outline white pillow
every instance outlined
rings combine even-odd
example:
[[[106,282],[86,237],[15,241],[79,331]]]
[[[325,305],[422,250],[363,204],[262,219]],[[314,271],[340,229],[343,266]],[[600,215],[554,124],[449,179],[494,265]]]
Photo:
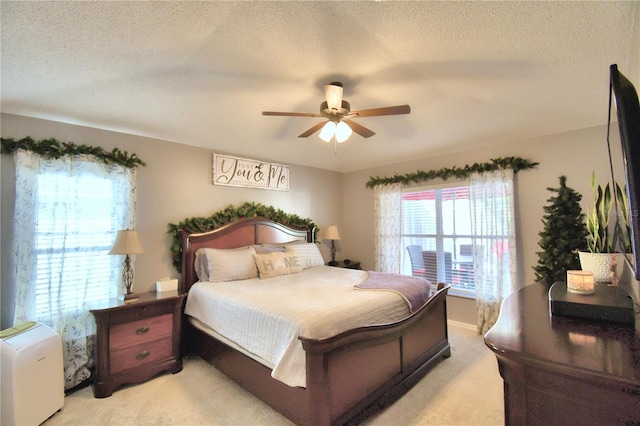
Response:
[[[208,248],[202,249],[206,255],[209,277],[208,282],[217,282],[239,280],[254,278],[258,278],[258,271],[253,257],[256,253],[254,247],[244,247],[237,249],[216,249]]]
[[[280,243],[265,243],[253,245],[255,249],[257,254],[265,254],[275,252],[282,252],[286,251],[286,247],[289,245],[298,244],[306,244],[306,241],[300,240],[290,241],[292,242]]]
[[[286,250],[297,255],[299,259],[301,267],[305,269],[316,266],[324,266],[324,260],[319,250],[318,246],[314,243],[306,243],[304,244],[297,244],[287,245]]]
[[[194,265],[196,274],[200,282],[205,282],[209,281],[209,276],[207,260],[206,253],[203,251],[207,249],[198,249],[195,254],[195,258]]]
[[[262,244],[260,245],[253,245],[254,249],[255,249],[257,254],[266,254],[276,252],[285,252],[286,250],[284,245],[276,245]]]
[[[256,254],[254,257],[256,265],[259,271],[260,279],[263,279],[283,275],[293,274],[301,272],[303,268],[300,264],[298,256],[292,253],[280,252],[273,252],[266,254]]]

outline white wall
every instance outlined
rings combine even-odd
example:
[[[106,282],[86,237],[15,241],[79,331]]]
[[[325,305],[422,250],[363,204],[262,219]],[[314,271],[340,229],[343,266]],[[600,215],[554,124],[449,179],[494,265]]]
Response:
[[[272,206],[314,221],[321,230],[320,239],[328,224],[335,223],[343,230],[342,215],[342,174],[314,168],[290,165],[290,188],[289,192],[215,186],[211,185],[212,161],[213,151],[169,142],[38,119],[2,114],[1,137],[19,139],[29,135],[35,139],[51,138],[83,144],[101,146],[109,150],[116,147],[138,155],[148,165],[138,168],[137,227],[146,253],[136,256],[134,291],[143,292],[153,288],[156,278],[167,276],[179,277],[178,272],[173,268],[170,253],[171,237],[167,232],[168,223],[177,223],[189,217],[209,216],[229,205],[239,206],[245,202],[256,202]],[[14,183],[15,179],[12,156],[3,154],[1,172],[2,203],[1,208],[1,248],[2,262],[1,273],[2,327],[10,325],[12,308],[9,304],[13,291],[13,267],[12,252]],[[322,254],[329,253],[326,247]]]
[[[149,290],[157,278],[165,276],[178,276],[171,263],[169,248],[171,243],[166,225],[194,216],[208,216],[230,204],[237,205],[250,201],[271,205],[288,212],[311,218],[322,229],[332,222],[339,226],[342,239],[338,244],[338,259],[349,258],[362,261],[363,269],[374,269],[373,222],[373,190],[364,187],[370,176],[384,176],[470,164],[504,156],[518,156],[541,163],[536,169],[519,172],[516,178],[517,206],[521,285],[532,284],[534,280],[533,266],[537,265],[538,234],[542,229],[543,208],[551,194],[546,187],[558,187],[558,176],[566,175],[570,186],[584,195],[583,206],[585,212],[591,200],[590,176],[593,169],[603,181],[610,176],[606,146],[606,131],[605,126],[558,134],[450,155],[421,159],[394,165],[344,174],[294,165],[290,165],[291,185],[289,192],[211,186],[211,150],[112,132],[24,117],[2,114],[2,137],[20,138],[30,136],[36,139],[55,137],[61,140],[100,146],[109,149],[116,147],[135,153],[148,164],[138,169],[138,228],[147,253],[137,256],[134,290],[139,292]],[[1,169],[1,229],[2,327],[9,326],[11,307],[8,303],[12,294],[12,235],[14,170],[11,156],[3,155]],[[449,297],[449,318],[458,321],[475,323],[474,301]],[[619,141],[614,137],[612,146],[618,149]],[[613,157],[620,157],[617,150]]]
[[[632,38],[628,69],[625,74],[629,80],[633,82],[636,90],[640,90],[640,2],[636,4],[635,11],[633,33]]]
[[[373,190],[364,187],[371,176],[392,176],[397,173],[401,175],[419,170],[425,171],[488,161],[492,158],[515,156],[541,163],[537,168],[519,172],[516,176],[516,209],[521,275],[519,282],[521,286],[534,283],[535,274],[532,268],[539,262],[536,252],[540,250],[538,233],[542,230],[543,208],[551,194],[546,188],[559,186],[558,178],[562,175],[567,176],[567,185],[583,195],[582,206],[585,214],[593,196],[589,183],[591,174],[594,169],[601,182],[609,181],[610,171],[607,150],[605,126],[575,131],[442,156],[422,159],[404,163],[345,174],[343,182],[344,204],[344,222],[347,227],[342,243],[344,249],[362,262],[364,269],[374,269],[373,210]],[[449,297],[449,318],[463,322],[475,323],[474,301]],[[612,132],[612,157],[616,159],[616,170],[621,171],[621,157],[617,132]]]

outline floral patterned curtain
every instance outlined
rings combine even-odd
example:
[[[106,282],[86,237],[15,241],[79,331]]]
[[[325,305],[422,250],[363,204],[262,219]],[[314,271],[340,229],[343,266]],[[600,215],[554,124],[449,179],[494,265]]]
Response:
[[[89,302],[118,296],[122,257],[107,255],[119,229],[135,228],[135,205],[136,169],[100,162],[89,156],[65,156],[58,159],[46,159],[31,151],[17,150],[14,154],[16,166],[15,242],[16,284],[14,324],[30,321],[39,321],[49,326],[62,336],[64,365],[65,388],[70,389],[90,377],[92,351],[89,336],[95,334],[95,323],[87,307]]]
[[[375,235],[374,239],[375,245],[375,270],[381,272],[400,273],[401,255],[401,227],[402,187],[399,183],[390,185],[378,185],[374,187],[374,193]]]
[[[492,172],[476,173],[470,177],[469,193],[471,212],[471,228],[473,236],[474,264],[478,322],[477,326],[479,334],[485,334],[496,322],[502,302],[506,296],[516,290],[516,244],[514,214],[513,169],[504,169]]]

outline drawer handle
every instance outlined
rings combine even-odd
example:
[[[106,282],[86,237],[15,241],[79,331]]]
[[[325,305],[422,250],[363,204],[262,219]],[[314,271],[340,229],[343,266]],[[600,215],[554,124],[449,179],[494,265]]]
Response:
[[[149,356],[150,354],[150,352],[145,350],[137,354],[136,357],[138,360],[142,360]]]
[[[137,329],[136,332],[137,335],[142,335],[148,332],[149,332],[150,328],[145,326]]]

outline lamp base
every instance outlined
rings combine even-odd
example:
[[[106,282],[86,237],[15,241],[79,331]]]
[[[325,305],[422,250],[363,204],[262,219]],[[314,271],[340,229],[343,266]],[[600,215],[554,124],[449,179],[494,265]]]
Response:
[[[139,299],[139,297],[137,294],[133,293],[127,293],[129,294],[125,294],[122,298],[123,299],[125,303],[127,303],[135,301]]]

